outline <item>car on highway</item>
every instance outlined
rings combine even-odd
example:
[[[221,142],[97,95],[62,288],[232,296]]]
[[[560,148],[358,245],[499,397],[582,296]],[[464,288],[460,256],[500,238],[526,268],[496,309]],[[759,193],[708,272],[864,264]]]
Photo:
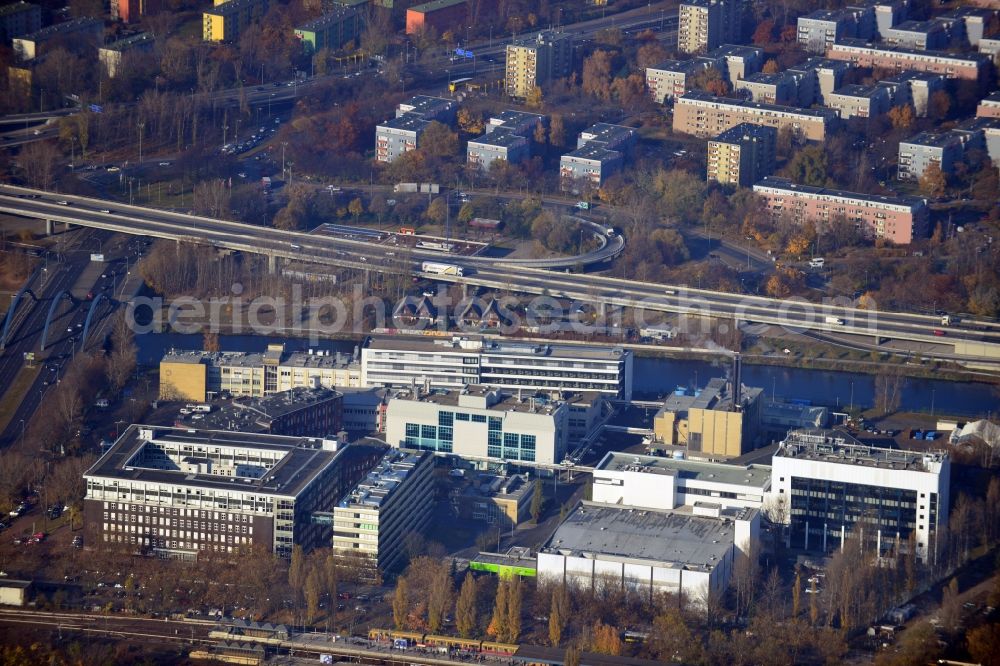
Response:
[[[100,212],[107,214],[110,214],[112,210],[108,209],[100,209]]]
[[[66,200],[58,200],[56,203],[59,205],[67,206],[70,205],[70,202]]]
[[[121,171],[120,167],[114,166],[111,166],[107,167],[107,172],[110,173],[116,173]]]

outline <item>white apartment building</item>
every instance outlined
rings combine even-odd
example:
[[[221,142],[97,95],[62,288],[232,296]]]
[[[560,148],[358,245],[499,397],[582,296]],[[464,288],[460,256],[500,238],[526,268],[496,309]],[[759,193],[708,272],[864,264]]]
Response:
[[[877,553],[905,550],[910,536],[914,536],[918,558],[923,561],[933,560],[938,548],[938,536],[947,525],[949,509],[950,462],[947,452],[916,452],[867,446],[845,433],[833,430],[800,430],[790,432],[772,459],[772,501],[786,506],[790,546],[826,551],[841,547],[848,534],[858,534]]]
[[[402,563],[405,555],[405,538],[411,533],[420,533],[429,521],[433,502],[433,456],[426,452],[403,451],[390,449],[372,470],[346,494],[333,510],[333,548],[335,552],[348,555],[361,555],[379,572],[393,571]]]
[[[386,414],[386,442],[394,447],[417,450],[427,450],[481,462],[515,462],[558,464],[565,458],[569,443],[569,406],[560,399],[541,394],[507,394],[485,386],[473,385],[460,390],[417,390],[401,392],[389,401]]]
[[[628,400],[632,392],[633,358],[631,352],[619,347],[603,347],[522,343],[474,337],[455,336],[447,338],[427,338],[377,337],[369,338],[361,350],[361,382],[366,386],[408,387],[428,383],[435,388],[458,388],[472,384],[485,384],[509,390],[544,391],[595,391]]]
[[[593,471],[593,501],[630,507],[669,510],[682,506],[693,506],[700,502],[715,503],[724,508],[746,508],[761,509],[771,487],[771,470],[768,466],[752,465],[746,466],[613,452],[607,453]]]

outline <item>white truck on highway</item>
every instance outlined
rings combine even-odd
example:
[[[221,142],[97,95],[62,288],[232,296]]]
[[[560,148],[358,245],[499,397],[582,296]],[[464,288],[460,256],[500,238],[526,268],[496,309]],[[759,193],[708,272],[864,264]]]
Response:
[[[464,272],[463,268],[458,265],[433,262],[422,262],[421,269],[423,272],[441,275],[448,275],[463,276]]]
[[[841,318],[836,317],[832,316],[825,316],[825,323],[829,324],[838,325],[844,325],[845,321]]]

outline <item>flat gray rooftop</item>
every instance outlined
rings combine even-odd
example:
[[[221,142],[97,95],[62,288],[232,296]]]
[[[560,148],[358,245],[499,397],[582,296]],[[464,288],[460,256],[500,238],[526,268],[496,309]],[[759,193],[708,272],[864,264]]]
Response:
[[[323,449],[323,439],[306,437],[291,437],[262,434],[131,425],[107,452],[86,472],[85,476],[169,484],[182,486],[230,490],[241,490],[285,496],[295,496],[340,453],[342,446],[337,450]],[[219,448],[252,448],[284,452],[284,456],[263,477],[246,481],[242,478],[131,466],[127,464],[150,442],[141,436],[140,430],[153,429],[155,440],[178,444],[210,445]]]
[[[540,344],[510,342],[486,339],[475,336],[464,336],[460,338],[436,339],[395,336],[370,337],[365,345],[367,349],[386,351],[405,351],[448,354],[506,356],[552,358],[618,360],[628,355],[627,351],[620,347]]]
[[[542,550],[571,556],[667,563],[672,566],[706,571],[715,567],[728,553],[734,544],[735,530],[732,518],[718,518],[692,515],[689,508],[670,511],[643,510],[590,502],[581,502],[569,515]]]
[[[763,490],[770,486],[771,476],[770,468],[765,466],[741,466],[728,463],[716,463],[686,460],[644,455],[636,455],[612,451],[608,453],[595,468],[595,472],[601,470],[623,472],[628,471],[673,476],[681,478],[745,486]]]
[[[926,452],[915,452],[906,450],[875,447],[864,444],[845,432],[833,429],[802,429],[789,432],[775,453],[774,458],[784,457],[806,459],[839,464],[914,471],[933,471],[927,466],[935,466],[948,457],[944,451]]]

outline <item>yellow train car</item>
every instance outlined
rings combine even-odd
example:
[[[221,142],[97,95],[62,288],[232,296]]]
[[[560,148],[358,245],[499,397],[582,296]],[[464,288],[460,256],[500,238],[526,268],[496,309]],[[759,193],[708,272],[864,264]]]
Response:
[[[511,656],[515,654],[519,646],[516,644],[510,644],[488,641],[483,641],[481,644],[481,652],[487,654],[507,656]]]
[[[481,641],[477,639],[469,639],[440,635],[432,635],[428,634],[424,639],[424,643],[429,646],[442,647],[452,650],[463,650],[477,652],[481,649]]]
[[[414,645],[419,645],[424,643],[424,635],[422,632],[379,628],[374,628],[369,630],[368,639],[374,641],[392,641],[398,639],[405,639],[409,641]]]

